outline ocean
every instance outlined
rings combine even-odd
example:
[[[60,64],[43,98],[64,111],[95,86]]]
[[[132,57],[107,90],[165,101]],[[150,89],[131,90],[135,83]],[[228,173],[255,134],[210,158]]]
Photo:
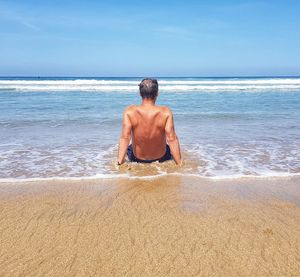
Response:
[[[190,175],[208,178],[229,178],[255,176],[259,177],[278,176],[292,176],[300,173],[300,77],[194,78],[158,78],[160,93],[157,101],[157,105],[168,105],[174,113],[176,131],[180,141],[184,159],[184,167],[178,168],[173,163],[144,165],[128,165],[120,169],[116,165],[117,145],[121,129],[122,113],[126,106],[140,103],[138,85],[142,78],[45,78],[21,77],[9,78],[1,77],[0,84],[0,181],[48,178],[116,178],[123,176],[134,178],[151,178],[163,175]]]

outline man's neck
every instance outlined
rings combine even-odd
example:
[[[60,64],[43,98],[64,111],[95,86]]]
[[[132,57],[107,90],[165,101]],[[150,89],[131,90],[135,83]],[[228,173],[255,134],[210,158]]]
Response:
[[[154,106],[155,104],[155,100],[153,99],[149,99],[146,98],[142,99],[142,106]]]

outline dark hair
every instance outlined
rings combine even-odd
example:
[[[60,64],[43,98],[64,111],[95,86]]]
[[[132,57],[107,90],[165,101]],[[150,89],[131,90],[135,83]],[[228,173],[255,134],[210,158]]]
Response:
[[[144,78],[139,85],[140,93],[141,97],[143,98],[147,98],[154,99],[157,97],[158,93],[158,83],[156,79],[148,78]]]

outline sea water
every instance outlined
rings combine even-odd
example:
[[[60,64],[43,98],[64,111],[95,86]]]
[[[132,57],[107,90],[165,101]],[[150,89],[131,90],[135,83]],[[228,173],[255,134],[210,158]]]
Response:
[[[217,178],[248,176],[263,176],[294,175],[300,173],[300,77],[277,78],[227,78],[158,78],[160,93],[156,104],[169,106],[174,114],[176,131],[181,143],[185,164],[181,170],[172,165],[165,166],[157,164],[145,166],[157,168],[154,175],[173,173],[190,174],[204,177]],[[141,78],[0,78],[0,180],[39,178],[113,176],[135,176],[136,170],[119,170],[116,166],[117,144],[121,129],[122,113],[126,106],[141,103],[138,88]]]

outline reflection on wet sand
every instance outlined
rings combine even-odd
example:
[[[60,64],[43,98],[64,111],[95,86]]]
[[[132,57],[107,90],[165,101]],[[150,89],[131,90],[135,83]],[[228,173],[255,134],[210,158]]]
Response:
[[[237,276],[255,276],[259,275],[278,276],[296,276],[300,271],[300,229],[300,209],[299,178],[245,179],[212,182],[205,179],[167,176],[151,180],[105,180],[61,181],[0,184],[0,266],[0,275],[23,276],[206,276],[210,275]]]
[[[144,177],[145,179],[150,176],[155,176],[159,177],[163,175],[172,174],[196,174],[199,167],[203,165],[203,161],[200,160],[194,157],[189,153],[185,151],[182,151],[183,163],[181,166],[177,166],[173,160],[169,161],[166,161],[162,163],[156,162],[150,163],[145,163],[127,162],[121,165],[122,166],[117,166],[116,162],[111,156],[109,160],[105,165],[106,169],[112,174],[126,174],[134,177],[138,176],[139,177]],[[117,156],[117,152],[114,152],[113,158]]]

